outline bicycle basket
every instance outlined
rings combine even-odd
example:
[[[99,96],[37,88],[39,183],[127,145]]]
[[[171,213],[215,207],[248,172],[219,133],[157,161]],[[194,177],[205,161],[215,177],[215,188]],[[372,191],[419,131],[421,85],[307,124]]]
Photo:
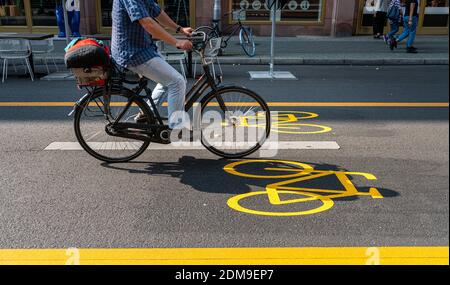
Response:
[[[89,39],[75,39],[66,49],[65,62],[67,68],[71,69],[76,79],[79,86],[103,86],[106,82],[111,64],[110,53],[108,48],[99,40],[87,38]]]
[[[76,79],[77,83],[77,85],[81,87],[90,86],[104,86],[108,77],[109,72],[107,68],[100,66],[99,67],[81,68],[72,68],[71,70],[73,73]]]

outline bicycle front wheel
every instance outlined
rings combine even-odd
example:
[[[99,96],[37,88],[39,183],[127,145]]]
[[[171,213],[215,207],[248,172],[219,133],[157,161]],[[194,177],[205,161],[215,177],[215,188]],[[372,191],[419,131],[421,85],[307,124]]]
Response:
[[[240,43],[245,53],[250,57],[254,57],[256,53],[256,47],[251,29],[246,27],[242,27],[240,31],[239,37],[240,39]]]
[[[102,89],[90,96],[87,96],[85,100],[80,103],[76,110],[74,123],[75,133],[78,140],[83,149],[92,156],[102,161],[110,163],[127,162],[136,158],[142,154],[149,147],[149,142],[114,136],[107,133],[107,126],[114,122],[119,123],[135,123],[136,116],[141,113],[148,119],[148,125],[153,116],[148,106],[143,99],[124,89],[122,92],[117,91],[113,91],[109,97],[109,103],[105,102],[105,98]]]
[[[202,100],[201,106],[200,118],[198,122],[201,130],[201,142],[209,151],[221,157],[233,159],[245,157],[257,151],[264,143],[270,134],[271,122],[271,118],[270,111],[265,101],[255,93],[244,88],[236,87],[226,87],[213,92]]]
[[[206,35],[208,40],[213,38],[217,38],[220,37],[220,36],[217,31],[217,30],[212,27],[208,26],[200,26],[194,31],[197,32],[204,32]]]

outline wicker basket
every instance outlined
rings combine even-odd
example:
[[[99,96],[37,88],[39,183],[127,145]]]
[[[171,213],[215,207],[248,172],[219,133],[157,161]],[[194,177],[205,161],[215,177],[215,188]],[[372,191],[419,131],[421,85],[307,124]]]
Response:
[[[91,68],[73,68],[71,69],[76,79],[79,86],[104,86],[109,73],[107,68],[103,67],[93,67]]]

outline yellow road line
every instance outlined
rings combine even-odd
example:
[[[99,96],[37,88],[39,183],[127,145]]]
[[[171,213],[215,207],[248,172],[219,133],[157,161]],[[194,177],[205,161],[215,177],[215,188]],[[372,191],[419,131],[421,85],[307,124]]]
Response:
[[[334,264],[357,265],[373,264],[392,265],[436,265],[449,265],[449,247],[381,247],[377,248],[357,247],[327,247],[323,248],[200,248],[190,249],[186,248],[158,249],[20,249],[0,249],[0,265],[32,265],[45,264],[52,265],[56,264],[107,265],[327,265]]]
[[[271,107],[444,107],[449,108],[449,102],[413,102],[415,103],[407,102],[270,102],[267,104]],[[0,102],[0,107],[71,107],[75,104],[72,102]],[[245,103],[239,102],[230,102],[229,104],[232,106],[253,106],[254,104]],[[116,104],[118,107],[124,104]]]

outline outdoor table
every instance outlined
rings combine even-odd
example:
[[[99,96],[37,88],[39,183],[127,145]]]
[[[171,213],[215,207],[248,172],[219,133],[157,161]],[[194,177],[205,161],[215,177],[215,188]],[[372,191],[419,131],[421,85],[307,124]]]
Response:
[[[53,34],[33,34],[13,33],[0,33],[0,39],[23,39],[33,41],[45,40],[51,38],[55,37],[54,36]],[[32,71],[36,76],[35,72],[35,69],[32,50],[31,50],[29,59]]]

